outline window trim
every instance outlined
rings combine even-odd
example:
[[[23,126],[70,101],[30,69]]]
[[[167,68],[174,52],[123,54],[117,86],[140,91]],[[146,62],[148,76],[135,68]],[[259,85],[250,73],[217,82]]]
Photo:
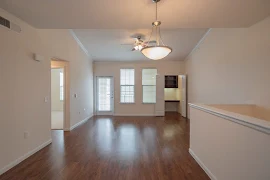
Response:
[[[144,69],[153,69],[157,70],[157,76],[158,74],[158,69],[154,67],[151,67],[147,68],[142,68],[141,73],[141,86],[142,98],[141,96],[142,100],[141,98],[142,104],[156,104],[156,102],[143,102],[143,87],[146,86],[157,86],[155,85],[144,85],[142,84],[143,80],[143,74],[142,76],[143,70]]]
[[[120,78],[120,84],[119,82],[120,86],[118,87],[120,87],[120,91],[119,94],[120,92],[119,104],[136,104],[136,92],[135,88],[136,82],[136,73],[135,68],[128,68],[122,67],[124,68],[120,68],[119,74],[120,72],[119,78],[120,76],[119,80]],[[134,88],[134,102],[121,102],[121,86],[133,86]],[[129,69],[134,70],[134,85],[121,85],[121,69]]]

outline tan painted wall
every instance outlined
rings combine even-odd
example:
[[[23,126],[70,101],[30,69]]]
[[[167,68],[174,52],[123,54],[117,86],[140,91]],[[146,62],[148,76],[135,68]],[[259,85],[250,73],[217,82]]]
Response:
[[[218,180],[253,180],[257,179],[264,180],[268,180],[270,177],[269,166],[270,168],[270,158],[269,154],[270,150],[270,135],[268,134],[240,124],[231,121],[191,107],[190,118],[190,149]]]
[[[68,30],[38,30],[0,9],[0,15],[9,19],[13,22],[21,26],[23,32],[17,33],[0,26],[0,103],[0,142],[1,146],[0,151],[0,170],[18,158],[51,139],[50,120],[51,107],[50,98],[50,71],[51,73],[50,62],[52,56],[70,62],[70,107],[70,121],[71,126],[90,116],[93,112],[93,78],[92,63],[78,45]],[[34,52],[44,56],[44,61],[40,62],[34,61],[32,56]],[[24,139],[24,131],[31,133],[28,139]],[[73,97],[74,92],[78,94],[78,99]],[[49,100],[46,104],[44,101],[45,97]]]
[[[180,100],[180,93],[178,88],[164,88],[164,99],[167,100]]]
[[[120,115],[154,115],[154,104],[142,104],[142,68],[157,68],[159,74],[166,75],[175,75],[184,73],[184,62],[168,61],[150,61],[144,62],[94,62],[94,76],[114,76],[115,100],[115,114]],[[135,68],[135,104],[120,104],[120,68]]]
[[[270,16],[268,18],[248,28],[232,29],[212,29],[210,32],[199,46],[186,60],[186,72],[188,76],[188,101],[192,103],[221,104],[255,104],[266,107],[270,107],[270,44]]]

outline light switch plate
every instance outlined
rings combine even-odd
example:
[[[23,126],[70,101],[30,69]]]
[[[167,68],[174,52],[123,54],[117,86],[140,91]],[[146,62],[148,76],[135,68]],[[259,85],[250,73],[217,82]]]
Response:
[[[44,102],[47,103],[49,98],[48,97],[47,95],[45,98],[44,96]]]
[[[24,139],[28,139],[30,135],[30,133],[26,131],[24,133]]]

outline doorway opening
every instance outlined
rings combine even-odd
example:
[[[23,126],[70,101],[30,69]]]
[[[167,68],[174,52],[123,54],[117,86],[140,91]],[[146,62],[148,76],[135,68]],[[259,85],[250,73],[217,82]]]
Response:
[[[64,72],[63,68],[52,68],[51,71],[51,129],[56,130],[63,130],[64,128],[64,93],[65,95],[64,86]]]
[[[165,83],[164,94],[165,108],[165,112],[177,112],[183,116],[184,117],[188,116],[187,115],[187,105],[186,86],[186,76],[184,75],[165,75]]]
[[[57,60],[51,60],[51,129],[54,130],[61,130],[68,131],[70,130],[69,109],[69,74],[69,64],[67,61]]]

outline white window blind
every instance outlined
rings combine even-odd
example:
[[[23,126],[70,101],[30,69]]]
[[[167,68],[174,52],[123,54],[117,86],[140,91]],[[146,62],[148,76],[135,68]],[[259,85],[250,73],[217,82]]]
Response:
[[[134,97],[135,76],[135,72],[134,69],[120,69],[120,102],[123,103],[133,103],[135,102]]]
[[[142,77],[143,95],[143,103],[156,103],[156,81],[157,69],[143,69],[142,72]]]
[[[63,101],[64,99],[64,79],[63,72],[60,72],[60,101]]]

